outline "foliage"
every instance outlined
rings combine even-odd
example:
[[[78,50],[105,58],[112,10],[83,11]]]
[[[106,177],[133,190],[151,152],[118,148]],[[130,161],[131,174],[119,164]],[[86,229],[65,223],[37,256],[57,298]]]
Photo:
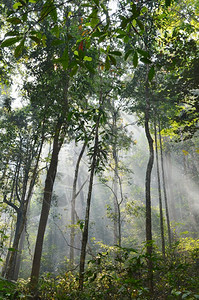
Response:
[[[155,287],[154,296],[150,296],[146,287],[147,263],[147,257],[145,253],[145,247],[140,251],[130,248],[111,247],[101,244],[102,251],[88,261],[88,266],[85,272],[85,285],[83,293],[78,290],[78,277],[70,271],[56,277],[49,273],[44,273],[39,282],[38,295],[42,300],[53,299],[63,300],[68,299],[147,299],[186,299],[193,300],[199,298],[198,283],[198,262],[196,258],[198,254],[198,240],[183,239],[176,243],[168,254],[165,261],[158,252],[154,253],[153,258],[153,269],[155,280]],[[6,282],[3,290],[6,299],[26,299],[29,294],[27,286],[28,281],[20,280],[16,284]],[[182,249],[186,250],[182,254]],[[12,291],[9,290],[12,285]]]

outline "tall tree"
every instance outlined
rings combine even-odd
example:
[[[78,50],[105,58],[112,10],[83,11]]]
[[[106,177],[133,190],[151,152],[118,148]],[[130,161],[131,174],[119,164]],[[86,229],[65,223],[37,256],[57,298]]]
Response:
[[[15,142],[10,140],[9,142],[11,147],[7,156],[10,167],[7,171],[6,179],[5,177],[3,190],[4,196],[4,202],[14,209],[17,217],[16,224],[15,233],[11,251],[8,252],[4,274],[7,279],[18,279],[18,272],[15,268],[18,255],[18,251],[20,239],[25,226],[28,206],[32,195],[38,173],[38,167],[44,140],[44,136],[36,124],[36,120],[31,120],[32,116],[31,111],[26,107],[15,112],[11,112],[7,117],[7,120],[4,119],[4,130],[6,130],[5,123],[6,122],[8,126],[7,130],[10,134],[6,137],[9,139],[15,137]],[[13,149],[14,142],[15,144],[15,149]]]

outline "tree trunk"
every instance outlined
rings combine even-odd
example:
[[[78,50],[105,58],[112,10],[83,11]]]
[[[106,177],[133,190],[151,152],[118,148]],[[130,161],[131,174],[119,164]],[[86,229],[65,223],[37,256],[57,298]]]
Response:
[[[166,214],[167,226],[168,236],[169,246],[171,249],[171,244],[172,240],[171,235],[170,221],[168,205],[167,193],[166,186],[165,176],[164,163],[163,157],[162,142],[160,126],[160,122],[159,124],[159,136],[160,148],[161,160],[162,176],[163,188],[164,196],[165,206]]]
[[[58,157],[61,146],[62,143],[59,143],[60,134],[61,128],[61,122],[58,122],[56,128],[55,134],[53,142],[53,146],[51,159],[48,171],[47,172],[45,183],[43,200],[41,213],[38,230],[33,261],[31,274],[31,278],[30,285],[31,289],[36,289],[39,277],[39,273],[40,269],[41,259],[43,244],[45,231],[49,214],[49,213],[51,202],[53,188],[56,175],[58,162]]]
[[[76,219],[76,210],[75,205],[76,207],[77,188],[77,184],[79,169],[80,163],[86,147],[87,143],[85,142],[83,145],[77,161],[76,164],[75,172],[74,176],[73,187],[71,205],[71,223],[70,242],[70,267],[73,267],[74,265],[74,255],[75,237],[75,230],[74,226]]]
[[[12,246],[12,250],[10,254],[9,255],[9,259],[7,267],[5,273],[5,278],[7,278],[9,280],[15,280],[18,278],[14,278],[15,269],[17,256],[19,243],[20,239],[24,226],[25,221],[22,207],[20,207],[17,211],[17,220],[16,224],[14,240]]]
[[[162,204],[162,200],[161,187],[160,178],[159,161],[158,149],[157,142],[157,134],[156,123],[154,124],[155,132],[155,141],[156,159],[157,177],[158,181],[158,185],[159,203],[160,221],[161,238],[162,250],[162,254],[165,259],[165,245],[164,228],[163,211]]]
[[[114,198],[114,233],[114,245],[119,245],[119,223],[118,216],[119,212],[118,199],[118,181],[117,183],[118,178],[117,173],[118,175],[118,166],[117,153],[115,145],[113,145],[113,157],[115,165],[114,168],[113,186]]]
[[[14,276],[14,280],[17,280],[19,275],[20,266],[21,262],[21,256],[24,245],[25,237],[26,233],[25,230],[25,226],[27,225],[25,225],[21,234],[18,250],[18,251],[15,264],[15,268],[13,278]]]
[[[148,266],[148,286],[151,293],[152,295],[153,291],[153,272],[152,253],[153,249],[152,248],[152,228],[151,207],[151,176],[153,165],[154,159],[153,140],[150,133],[149,124],[150,103],[149,98],[149,94],[148,81],[147,81],[145,89],[146,93],[146,99],[145,120],[145,132],[147,139],[149,147],[149,158],[146,171],[145,183],[145,187],[146,209],[146,242],[148,261],[147,260]]]
[[[38,166],[43,146],[44,139],[44,135],[40,144],[38,149],[38,153],[36,161],[29,186],[27,191],[27,187],[29,178],[29,173],[31,166],[31,162],[29,162],[29,165],[25,171],[25,173],[26,173],[24,177],[23,188],[22,198],[18,200],[20,200],[20,205],[21,206],[17,207],[10,202],[12,201],[7,201],[5,197],[4,202],[14,208],[17,214],[17,219],[15,231],[14,240],[12,246],[13,251],[9,252],[8,252],[7,256],[8,254],[7,264],[5,272],[5,277],[10,280],[17,280],[18,278],[19,269],[20,265],[20,260],[18,261],[18,265],[16,265],[17,263],[17,258],[19,255],[19,245],[22,233],[25,227],[26,218],[27,214],[27,210],[29,205],[36,179],[37,175]],[[15,184],[17,185],[17,181]]]
[[[94,145],[92,162],[90,170],[90,177],[88,190],[87,201],[86,211],[85,218],[84,226],[82,236],[81,252],[80,256],[80,260],[79,279],[79,289],[82,290],[83,288],[84,275],[85,263],[86,253],[86,249],[88,238],[88,231],[90,214],[90,210],[91,200],[93,185],[94,175],[96,166],[96,162],[98,149],[98,140],[99,120],[99,115],[98,118],[96,125],[95,136],[95,140]]]

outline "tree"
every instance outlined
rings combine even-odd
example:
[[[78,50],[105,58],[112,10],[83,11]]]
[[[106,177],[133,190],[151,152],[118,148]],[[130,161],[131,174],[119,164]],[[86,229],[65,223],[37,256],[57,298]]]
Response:
[[[4,117],[1,121],[4,128],[8,134],[6,143],[9,143],[11,147],[7,149],[8,153],[4,152],[3,159],[5,163],[4,168],[5,173],[2,178],[4,182],[3,188],[4,202],[14,209],[17,217],[15,232],[12,248],[8,251],[4,273],[6,278],[16,280],[18,277],[18,273],[16,269],[16,264],[18,255],[18,251],[20,239],[25,226],[27,211],[38,174],[38,167],[44,140],[44,135],[40,132],[40,128],[36,125],[36,120],[31,119],[33,115],[29,108],[24,108],[20,110],[11,112],[7,114],[6,119]]]

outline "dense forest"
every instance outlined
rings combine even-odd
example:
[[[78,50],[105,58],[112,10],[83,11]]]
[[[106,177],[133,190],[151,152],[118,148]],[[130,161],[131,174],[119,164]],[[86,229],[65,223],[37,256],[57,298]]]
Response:
[[[199,2],[195,0],[47,0],[1,0],[0,7],[0,196],[0,299],[106,299],[199,299],[199,114]]]

